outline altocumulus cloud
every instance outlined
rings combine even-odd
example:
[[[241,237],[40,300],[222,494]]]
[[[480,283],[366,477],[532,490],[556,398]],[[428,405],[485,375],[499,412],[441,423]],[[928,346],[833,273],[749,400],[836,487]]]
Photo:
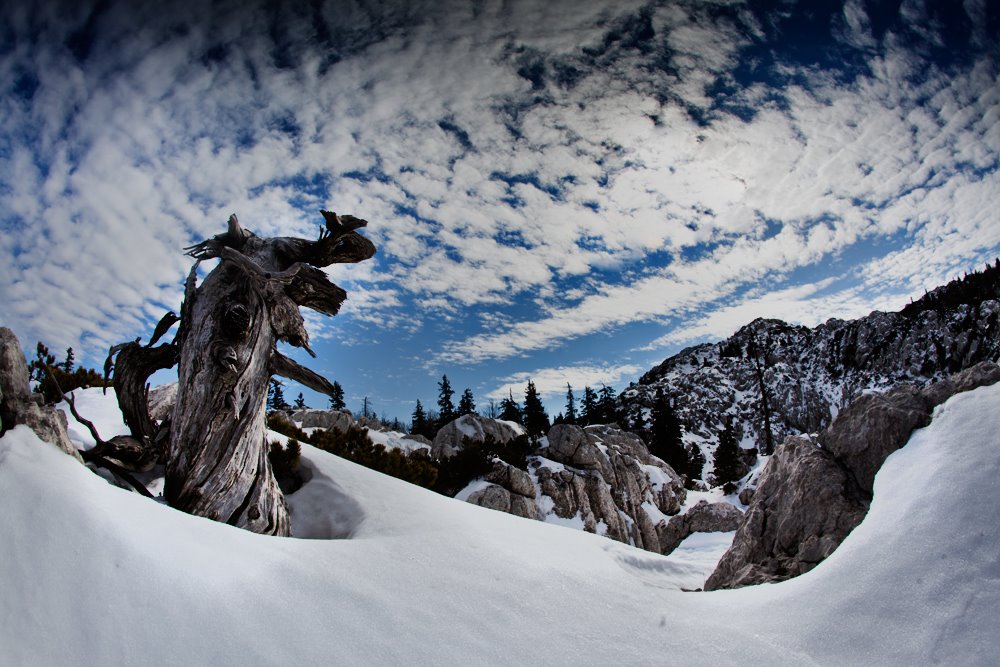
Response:
[[[0,280],[6,320],[24,338],[97,348],[143,332],[167,308],[177,308],[187,263],[178,248],[216,233],[232,210],[257,233],[312,236],[319,207],[364,215],[380,254],[369,265],[329,269],[352,296],[335,327],[310,317],[313,334],[333,340],[342,325],[421,339],[420,368],[520,359],[555,393],[572,364],[547,368],[538,355],[593,334],[616,334],[638,323],[665,324],[668,330],[617,340],[618,347],[652,353],[700,336],[724,335],[751,314],[777,314],[807,322],[901,305],[907,298],[988,258],[1000,245],[1000,228],[993,213],[1000,193],[1000,100],[997,9],[979,0],[947,7],[848,0],[771,8],[751,2],[310,3],[307,8],[270,3],[72,3],[2,8],[0,127]],[[580,358],[576,385],[623,379],[618,369]]]

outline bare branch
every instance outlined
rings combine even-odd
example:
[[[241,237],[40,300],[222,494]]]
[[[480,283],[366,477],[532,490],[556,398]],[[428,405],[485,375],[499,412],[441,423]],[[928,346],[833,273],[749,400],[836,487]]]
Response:
[[[328,280],[325,273],[320,269],[307,265],[302,267],[293,281],[285,287],[285,292],[297,305],[310,308],[328,315],[335,315],[339,310],[341,305],[347,296],[346,291]]]
[[[330,382],[318,374],[276,351],[272,351],[270,366],[272,374],[278,375],[300,383],[309,388],[332,397],[335,390]]]
[[[266,281],[270,281],[285,284],[289,283],[299,272],[303,266],[301,263],[297,262],[287,269],[279,272],[272,272],[266,271],[255,262],[240,252],[231,248],[225,247],[221,249],[222,260],[234,263],[248,275]]]

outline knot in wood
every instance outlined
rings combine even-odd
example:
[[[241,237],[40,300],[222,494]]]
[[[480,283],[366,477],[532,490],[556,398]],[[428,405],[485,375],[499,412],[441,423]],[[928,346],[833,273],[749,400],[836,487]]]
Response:
[[[226,306],[221,319],[220,327],[223,335],[231,340],[238,340],[242,338],[249,329],[251,321],[251,316],[249,308],[244,303],[233,303]]]

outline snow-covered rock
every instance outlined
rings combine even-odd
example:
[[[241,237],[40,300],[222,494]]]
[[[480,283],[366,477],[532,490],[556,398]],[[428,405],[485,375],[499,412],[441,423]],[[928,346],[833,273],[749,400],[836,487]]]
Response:
[[[905,384],[884,394],[866,394],[844,411],[818,439],[791,435],[778,448],[763,473],[733,544],[706,583],[706,589],[729,588],[790,578],[807,571],[829,556],[864,518],[872,498],[874,479],[887,457],[906,443],[913,431],[930,423],[933,409],[953,394],[1000,381],[1000,367],[991,362],[984,362],[922,390]]]
[[[541,450],[531,467],[540,488],[539,510],[544,520],[550,518],[560,522],[578,518],[581,528],[655,552],[662,552],[657,528],[666,522],[668,515],[677,513],[684,501],[685,493],[682,479],[664,462],[650,454],[640,437],[610,425],[590,426],[585,429],[574,425],[561,424],[552,427],[547,435],[548,447]]]
[[[150,416],[155,422],[159,422],[167,418],[172,414],[176,400],[178,386],[178,382],[171,382],[150,389],[147,399],[147,404]]]
[[[672,516],[668,522],[657,526],[661,554],[669,554],[693,533],[706,533],[735,531],[743,520],[743,513],[732,504],[723,502],[713,503],[701,500],[686,512]]]
[[[995,286],[1000,279],[1000,267],[939,288],[897,313],[876,312],[853,321],[832,319],[812,329],[771,319],[756,319],[722,342],[692,346],[667,359],[643,375],[636,384],[620,392],[620,406],[628,415],[647,418],[658,389],[672,402],[685,431],[684,442],[699,445],[708,462],[704,475],[707,480],[724,416],[732,418],[743,447],[767,453],[769,444],[778,445],[789,435],[817,433],[828,427],[837,414],[867,393],[882,393],[904,382],[922,387],[981,362],[1000,358],[1000,294]],[[770,424],[770,440],[764,428],[763,410],[766,403]]]
[[[469,438],[474,441],[483,442],[489,437],[499,444],[506,443],[524,434],[523,428],[511,422],[490,419],[477,414],[468,414],[460,417],[447,424],[439,430],[434,439],[431,449],[431,455],[438,458],[444,458],[452,456],[463,448],[463,438]]]
[[[294,422],[299,423],[302,428],[319,428],[338,431],[345,434],[356,423],[350,412],[334,410],[302,409],[290,413],[290,419]]]

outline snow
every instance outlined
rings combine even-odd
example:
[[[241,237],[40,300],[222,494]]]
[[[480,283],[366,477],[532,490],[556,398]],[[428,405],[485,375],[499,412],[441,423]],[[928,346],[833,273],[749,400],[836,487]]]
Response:
[[[294,528],[300,535],[346,539],[282,539],[266,537],[184,514],[112,486],[23,427],[12,429],[0,442],[0,663],[16,665],[174,664],[718,664],[1000,664],[1000,573],[997,481],[1000,385],[958,395],[937,409],[935,420],[890,457],[877,477],[871,512],[832,556],[806,575],[778,584],[709,593],[682,592],[695,585],[729,534],[691,536],[670,559],[577,530],[565,530],[456,501],[396,480],[303,445],[303,459],[310,481],[290,498]]]
[[[387,451],[391,449],[400,449],[404,454],[409,454],[419,449],[429,450],[430,446],[417,440],[406,437],[406,434],[393,431],[384,432],[368,429],[367,432],[368,438],[375,444],[380,444],[385,447]]]
[[[75,389],[72,393],[77,411],[86,419],[92,422],[102,439],[107,440],[117,435],[128,435],[130,431],[124,422],[116,401],[115,389],[109,388],[106,395],[102,388]],[[67,429],[70,439],[78,448],[89,449],[96,444],[89,430],[74,419],[66,402],[62,402],[57,405],[67,416],[68,425]]]

